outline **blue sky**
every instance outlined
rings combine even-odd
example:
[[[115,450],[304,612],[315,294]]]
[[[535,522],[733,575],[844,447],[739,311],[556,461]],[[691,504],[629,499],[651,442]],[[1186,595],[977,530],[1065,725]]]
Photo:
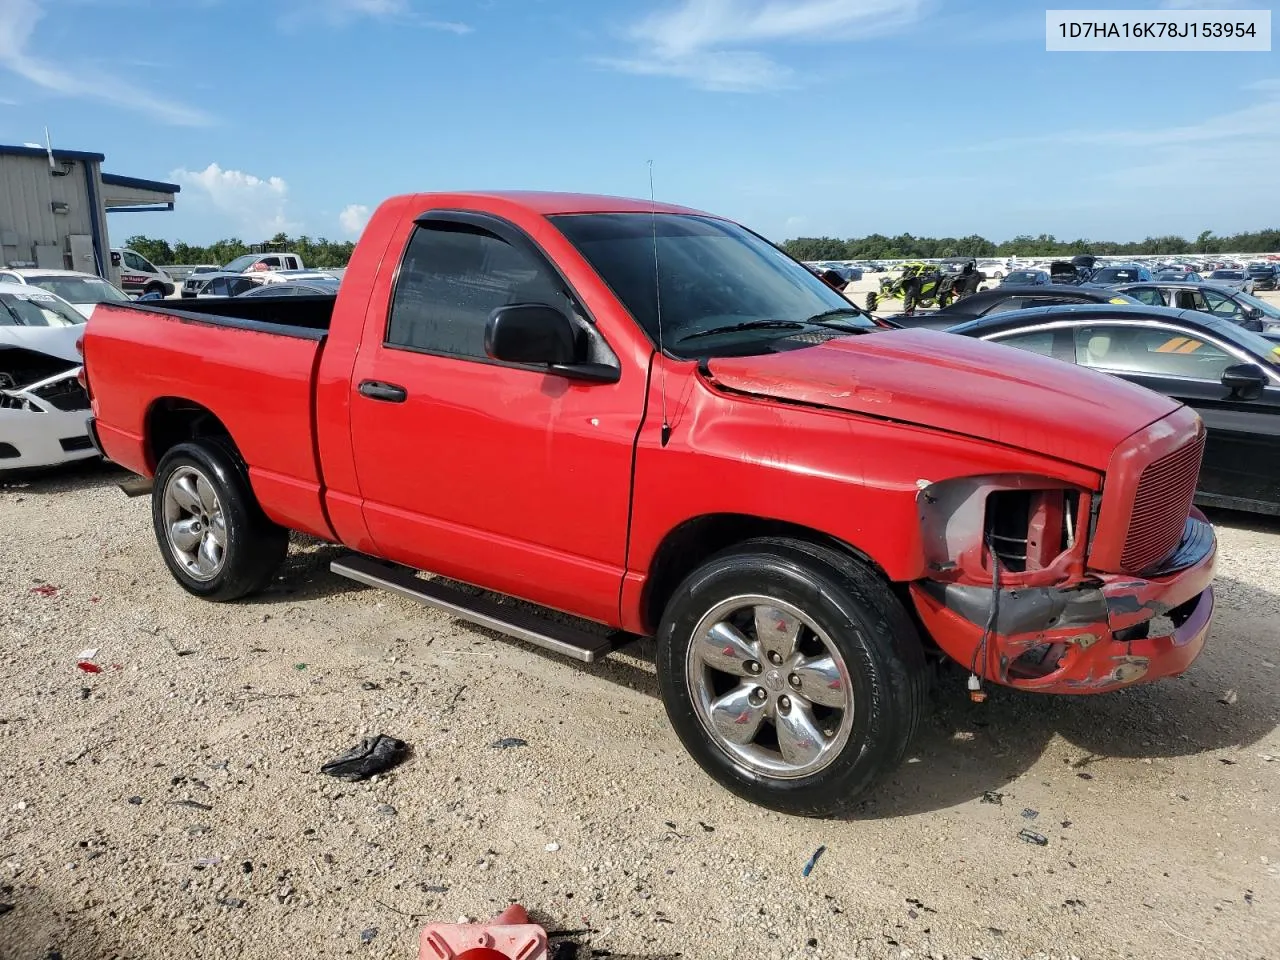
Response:
[[[1027,232],[1124,240],[1165,233],[1229,232],[1280,225],[1280,64],[1275,53],[1046,53],[1043,5],[1003,0],[225,0],[0,0],[0,143],[39,141],[49,126],[55,146],[104,152],[111,172],[183,183],[174,214],[112,214],[114,239],[138,232],[199,243],[234,234],[252,242],[280,229],[333,238],[356,236],[367,210],[394,193],[460,188],[525,188],[647,195],[648,161],[653,159],[659,198],[731,216],[778,240],[798,235],[981,234],[997,240]],[[1093,8],[1262,6],[1209,0],[1091,2]]]

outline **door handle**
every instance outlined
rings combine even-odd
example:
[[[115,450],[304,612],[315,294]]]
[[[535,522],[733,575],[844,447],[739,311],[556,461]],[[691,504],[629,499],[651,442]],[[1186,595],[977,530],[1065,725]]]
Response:
[[[378,381],[366,380],[361,382],[358,388],[360,395],[385,402],[402,403],[407,399],[407,392],[404,387],[394,384]]]

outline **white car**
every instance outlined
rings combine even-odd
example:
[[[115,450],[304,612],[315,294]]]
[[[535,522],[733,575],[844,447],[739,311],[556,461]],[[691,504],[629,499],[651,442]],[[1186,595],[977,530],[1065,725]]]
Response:
[[[85,318],[68,303],[38,287],[0,282],[0,472],[21,468],[49,466],[99,456],[89,436],[90,401],[78,378],[83,362],[77,343],[84,331]]]
[[[986,259],[984,260],[979,260],[977,264],[977,269],[982,272],[986,280],[1001,281],[1010,271],[1008,260]]]
[[[24,268],[20,269],[6,268],[0,270],[0,283],[8,283],[32,285],[51,293],[75,307],[86,319],[91,316],[96,305],[103,302],[130,302],[131,298],[119,288],[98,276],[84,272],[56,269]]]
[[[154,265],[139,253],[127,248],[113,248],[111,252],[112,266],[120,272],[120,286],[128,293],[140,297],[147,294],[170,297],[176,290],[176,285],[170,276],[162,269]]]

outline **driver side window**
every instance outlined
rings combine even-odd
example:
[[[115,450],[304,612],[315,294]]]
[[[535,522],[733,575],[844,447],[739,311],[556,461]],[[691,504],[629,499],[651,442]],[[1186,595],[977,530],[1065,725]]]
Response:
[[[1238,361],[1229,354],[1203,339],[1171,327],[1130,326],[1099,324],[1076,328],[1075,335],[1077,358],[1080,365],[1110,372],[1132,373],[1220,382],[1224,370]]]
[[[1150,287],[1125,291],[1128,295],[1147,305],[1161,307],[1168,306],[1162,292],[1159,288]]]

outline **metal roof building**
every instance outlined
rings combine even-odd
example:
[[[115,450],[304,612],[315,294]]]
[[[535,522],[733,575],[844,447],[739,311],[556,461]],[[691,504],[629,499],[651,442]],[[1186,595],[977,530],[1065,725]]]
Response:
[[[172,210],[180,185],[102,173],[103,154],[26,146],[0,145],[0,266],[32,266],[81,270],[119,281],[111,262],[107,212]]]

